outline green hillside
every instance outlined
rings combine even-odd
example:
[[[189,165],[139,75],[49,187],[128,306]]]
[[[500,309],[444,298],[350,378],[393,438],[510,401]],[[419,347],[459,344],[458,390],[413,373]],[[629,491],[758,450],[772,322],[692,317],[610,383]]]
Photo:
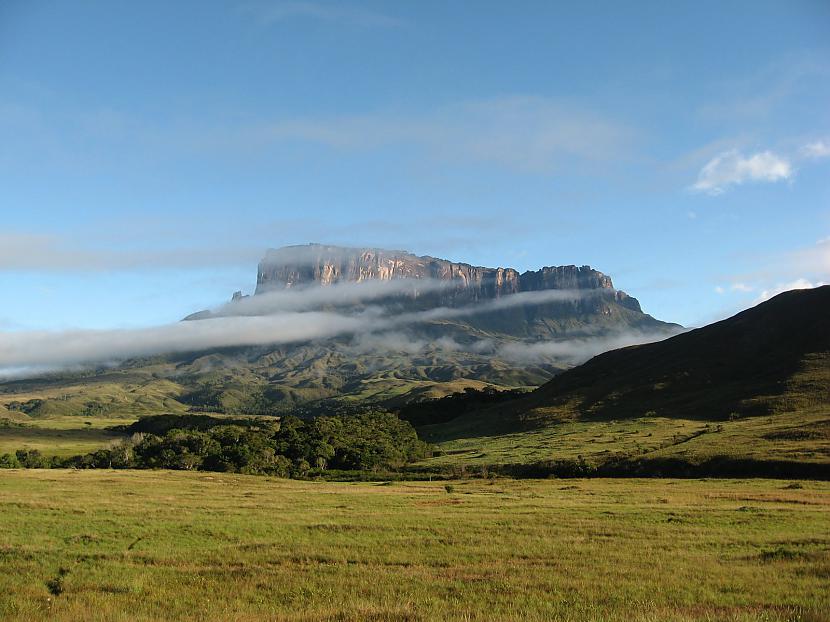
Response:
[[[743,469],[758,461],[789,468],[795,463],[805,465],[803,472],[826,473],[830,460],[830,286],[788,292],[726,320],[655,343],[610,351],[558,376],[529,395],[465,414],[450,421],[421,427],[423,438],[438,443],[444,453],[431,464],[458,465],[528,464],[581,459],[595,465],[623,462],[680,468],[680,464],[717,468],[717,464],[747,462]]]

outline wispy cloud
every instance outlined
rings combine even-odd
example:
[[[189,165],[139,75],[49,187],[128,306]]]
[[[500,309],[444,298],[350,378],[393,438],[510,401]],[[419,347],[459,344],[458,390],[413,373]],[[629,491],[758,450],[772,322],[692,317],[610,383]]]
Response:
[[[580,101],[520,94],[464,101],[407,111],[373,110],[360,114],[336,116],[295,115],[237,120],[200,118],[153,120],[113,110],[85,111],[56,117],[34,110],[24,133],[8,122],[17,141],[6,150],[16,156],[5,161],[0,155],[0,165],[12,169],[20,166],[20,160],[42,163],[44,159],[67,170],[102,170],[116,162],[121,166],[137,166],[143,162],[176,162],[182,159],[218,158],[224,161],[259,159],[287,153],[308,145],[339,151],[368,152],[399,147],[409,157],[444,167],[451,165],[485,164],[523,173],[549,174],[589,164],[632,161],[641,132],[613,115],[601,112]]]
[[[678,329],[670,334],[664,332],[655,333],[636,331],[623,331],[601,336],[531,343],[519,342],[502,345],[497,350],[497,355],[506,360],[517,363],[526,364],[539,363],[555,361],[578,364],[606,351],[634,345],[649,343],[665,339],[673,334],[679,334],[683,329]]]
[[[199,268],[244,263],[253,264],[258,258],[258,252],[251,247],[237,246],[218,247],[210,245],[188,248],[156,248],[148,247],[137,249],[96,246],[94,239],[86,240],[57,235],[21,233],[0,233],[0,271],[50,271],[54,272],[73,271],[111,271],[115,270]]]
[[[793,269],[803,274],[812,274],[817,275],[824,279],[830,279],[830,236],[819,240],[813,245],[806,248],[800,249],[789,255],[787,262]]]
[[[398,18],[357,6],[336,2],[316,2],[297,0],[284,0],[286,1],[253,3],[245,5],[243,9],[262,23],[268,25],[289,20],[303,19],[345,24],[368,28],[387,28],[400,26],[403,22]]]
[[[720,294],[732,293],[744,299],[744,305],[755,305],[785,291],[818,287],[830,283],[830,237],[819,240],[810,246],[787,252],[757,258],[758,271],[732,276],[730,285],[717,285],[715,291]],[[748,294],[755,294],[751,299]]]
[[[801,150],[801,154],[805,157],[811,159],[822,159],[820,158],[830,157],[830,143],[820,140],[805,144]]]
[[[491,301],[454,308],[444,307],[412,312],[397,312],[392,308],[362,303],[370,303],[412,284],[401,282],[379,287],[375,284],[346,284],[336,287],[308,289],[279,296],[266,296],[262,308],[256,300],[238,302],[240,314],[234,316],[226,306],[224,316],[141,329],[119,330],[19,331],[0,333],[0,372],[20,374],[20,370],[52,369],[69,366],[115,363],[126,358],[156,354],[198,351],[219,347],[293,343],[330,338],[341,335],[365,336],[401,331],[422,324],[502,310],[512,307],[572,300],[599,294],[592,291],[568,290],[550,290],[515,294]],[[329,305],[344,301],[350,303],[343,308]],[[417,287],[429,287],[429,283],[418,281]],[[265,315],[249,315],[257,310]]]
[[[720,77],[712,83],[705,104],[698,109],[698,114],[702,119],[713,121],[744,122],[749,119],[756,123],[781,115],[791,114],[793,101],[808,101],[820,92],[830,72],[825,59],[813,53],[800,53],[782,58],[739,76]]]
[[[444,107],[431,113],[403,116],[382,114],[324,119],[296,119],[282,120],[244,130],[236,138],[243,143],[264,145],[298,141],[315,143],[338,149],[373,149],[391,145],[411,145],[425,149],[433,158],[444,161],[473,161],[488,162],[525,171],[547,171],[578,160],[607,161],[622,157],[637,135],[632,128],[574,104],[547,98],[528,96],[508,96],[498,98],[460,103]]]
[[[383,280],[374,279],[361,282],[344,282],[322,287],[314,285],[300,288],[284,289],[262,293],[225,304],[211,312],[214,317],[253,316],[261,316],[289,312],[298,312],[333,307],[364,305],[378,300],[420,296],[452,287],[454,282],[434,279],[401,279]]]
[[[211,319],[194,322],[184,322],[158,327],[131,330],[24,331],[0,334],[0,369],[43,368],[47,369],[71,365],[114,362],[131,357],[163,353],[187,352],[234,345],[274,344],[322,338],[359,330],[367,321],[362,318],[322,312],[306,312],[257,317],[240,317]]]
[[[694,191],[715,195],[721,194],[733,186],[751,182],[763,182],[770,183],[792,179],[795,170],[789,160],[770,151],[759,152],[746,156],[737,150],[729,150],[719,154],[712,159],[701,169],[696,183],[690,188]]]
[[[763,302],[781,293],[792,290],[803,289],[810,289],[828,284],[822,281],[812,282],[804,278],[800,278],[793,281],[778,284],[771,288],[763,290],[753,302],[755,304]]]

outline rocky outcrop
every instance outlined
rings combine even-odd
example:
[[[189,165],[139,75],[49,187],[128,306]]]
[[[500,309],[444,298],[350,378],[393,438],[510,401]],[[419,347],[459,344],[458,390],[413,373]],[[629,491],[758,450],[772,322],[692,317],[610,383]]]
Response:
[[[258,266],[256,293],[313,285],[330,285],[338,283],[401,279],[440,281],[448,282],[448,287],[441,293],[439,303],[453,305],[493,299],[516,293],[545,290],[604,290],[608,296],[629,309],[640,311],[639,303],[635,299],[615,290],[610,277],[588,266],[554,266],[521,273],[512,268],[488,268],[426,256],[419,256],[403,251],[308,244],[269,250]],[[413,293],[418,294],[416,285]]]

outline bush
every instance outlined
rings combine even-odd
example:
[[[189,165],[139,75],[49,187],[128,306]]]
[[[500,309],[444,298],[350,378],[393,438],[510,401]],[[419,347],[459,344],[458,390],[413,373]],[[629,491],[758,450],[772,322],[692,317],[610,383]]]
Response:
[[[22,465],[16,456],[11,454],[8,453],[0,455],[0,468],[21,468]]]

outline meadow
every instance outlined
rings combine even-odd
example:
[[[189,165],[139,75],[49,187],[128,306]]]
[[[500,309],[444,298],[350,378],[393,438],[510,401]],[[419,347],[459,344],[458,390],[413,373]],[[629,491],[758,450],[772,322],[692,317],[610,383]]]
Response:
[[[58,416],[38,419],[30,418],[20,421],[0,418],[0,454],[8,453],[13,454],[18,450],[36,450],[47,456],[56,456],[65,457],[92,452],[119,442],[123,435],[108,429],[113,426],[128,424],[132,419],[73,416]]]
[[[337,483],[197,472],[81,470],[7,470],[0,473],[0,617],[4,620],[541,620],[830,620],[830,483],[816,481],[607,479],[536,480],[480,479],[449,482]]]
[[[763,474],[763,463],[783,461],[804,465],[807,475],[813,467],[816,477],[826,478],[826,466],[830,459],[830,421],[825,407],[812,407],[796,411],[717,422],[659,417],[647,417],[606,421],[579,421],[567,420],[542,427],[505,434],[489,433],[484,425],[480,434],[472,434],[463,429],[464,436],[455,433],[453,422],[439,426],[429,426],[419,429],[419,434],[437,449],[436,455],[417,464],[423,468],[462,467],[473,470],[497,465],[526,464],[556,459],[565,460],[583,459],[596,465],[610,459],[655,460],[670,458],[694,465],[710,459],[725,457],[736,460],[752,460],[760,464],[756,474]]]

